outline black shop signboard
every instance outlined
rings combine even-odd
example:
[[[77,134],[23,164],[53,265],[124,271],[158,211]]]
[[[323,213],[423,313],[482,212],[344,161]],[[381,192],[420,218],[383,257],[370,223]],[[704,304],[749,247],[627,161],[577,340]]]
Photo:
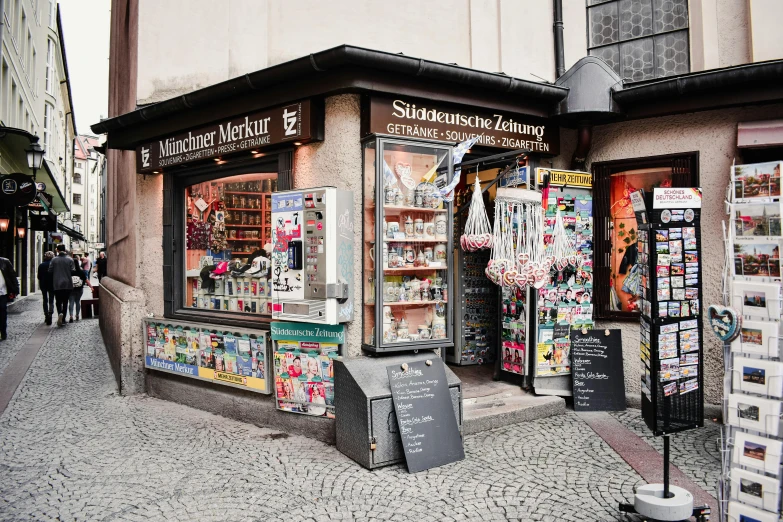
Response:
[[[409,472],[413,473],[465,459],[462,442],[452,404],[444,366],[439,357],[430,360],[413,362],[401,365],[387,366],[387,372],[405,457]]]
[[[621,411],[626,409],[621,334],[620,330],[575,330],[571,334],[571,354],[574,406],[576,412],[603,411]]]

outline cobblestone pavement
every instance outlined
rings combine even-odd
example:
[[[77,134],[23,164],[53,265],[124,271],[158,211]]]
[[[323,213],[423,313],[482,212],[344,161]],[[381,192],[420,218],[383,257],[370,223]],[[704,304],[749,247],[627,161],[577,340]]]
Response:
[[[278,433],[157,399],[118,396],[96,319],[53,329],[0,421],[0,521],[41,520],[160,521],[277,520],[414,520],[418,522],[452,520],[492,520],[591,521],[628,520],[617,512],[617,502],[628,501],[641,478],[574,413],[497,429],[465,437],[466,458],[461,462],[412,475],[399,465],[372,471],[365,470],[329,446],[303,437]]]
[[[709,419],[705,419],[703,428],[686,431],[670,436],[670,456],[672,464],[676,466],[689,478],[712,496],[717,498],[717,483],[720,473],[720,424]],[[610,413],[630,430],[656,449],[659,453],[663,454],[663,438],[653,436],[643,420],[638,410],[631,410]]]
[[[8,323],[7,327],[8,339],[0,343],[0,376],[8,365],[31,336],[36,328],[43,320],[41,295],[37,294],[18,301],[8,307]]]

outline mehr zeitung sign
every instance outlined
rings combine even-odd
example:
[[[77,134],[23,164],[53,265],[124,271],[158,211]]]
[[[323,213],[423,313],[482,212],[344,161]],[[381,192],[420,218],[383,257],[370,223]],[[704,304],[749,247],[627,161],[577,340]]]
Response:
[[[549,120],[525,115],[511,114],[500,111],[476,111],[462,107],[448,106],[428,101],[404,97],[372,97],[363,99],[362,135],[377,134],[457,143],[479,135],[478,145],[512,150],[525,149],[535,153],[550,155],[559,155],[559,128]]]

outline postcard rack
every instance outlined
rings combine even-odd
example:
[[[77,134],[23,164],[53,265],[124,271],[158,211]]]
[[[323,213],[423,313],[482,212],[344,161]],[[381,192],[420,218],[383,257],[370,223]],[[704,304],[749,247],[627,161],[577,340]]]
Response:
[[[780,181],[781,162],[733,166],[725,209],[729,217],[724,233],[726,256],[724,303],[729,308],[722,311],[728,321],[736,321],[739,332],[737,337],[724,345],[724,385],[722,447],[722,471],[718,486],[721,520],[732,522],[751,520],[762,522],[776,522],[781,520],[781,484],[783,480],[783,333],[781,326],[781,311],[783,307],[783,289],[781,285],[780,249],[783,244],[781,229],[781,208],[783,204]]]

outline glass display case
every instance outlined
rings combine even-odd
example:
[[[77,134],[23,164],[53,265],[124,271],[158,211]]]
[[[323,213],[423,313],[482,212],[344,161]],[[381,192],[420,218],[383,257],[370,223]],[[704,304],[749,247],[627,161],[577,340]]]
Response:
[[[451,146],[379,138],[364,144],[363,318],[364,350],[371,352],[389,352],[452,347],[453,343],[453,314],[450,287],[453,271],[453,218],[452,205],[441,198],[438,188],[451,179],[453,168]]]

